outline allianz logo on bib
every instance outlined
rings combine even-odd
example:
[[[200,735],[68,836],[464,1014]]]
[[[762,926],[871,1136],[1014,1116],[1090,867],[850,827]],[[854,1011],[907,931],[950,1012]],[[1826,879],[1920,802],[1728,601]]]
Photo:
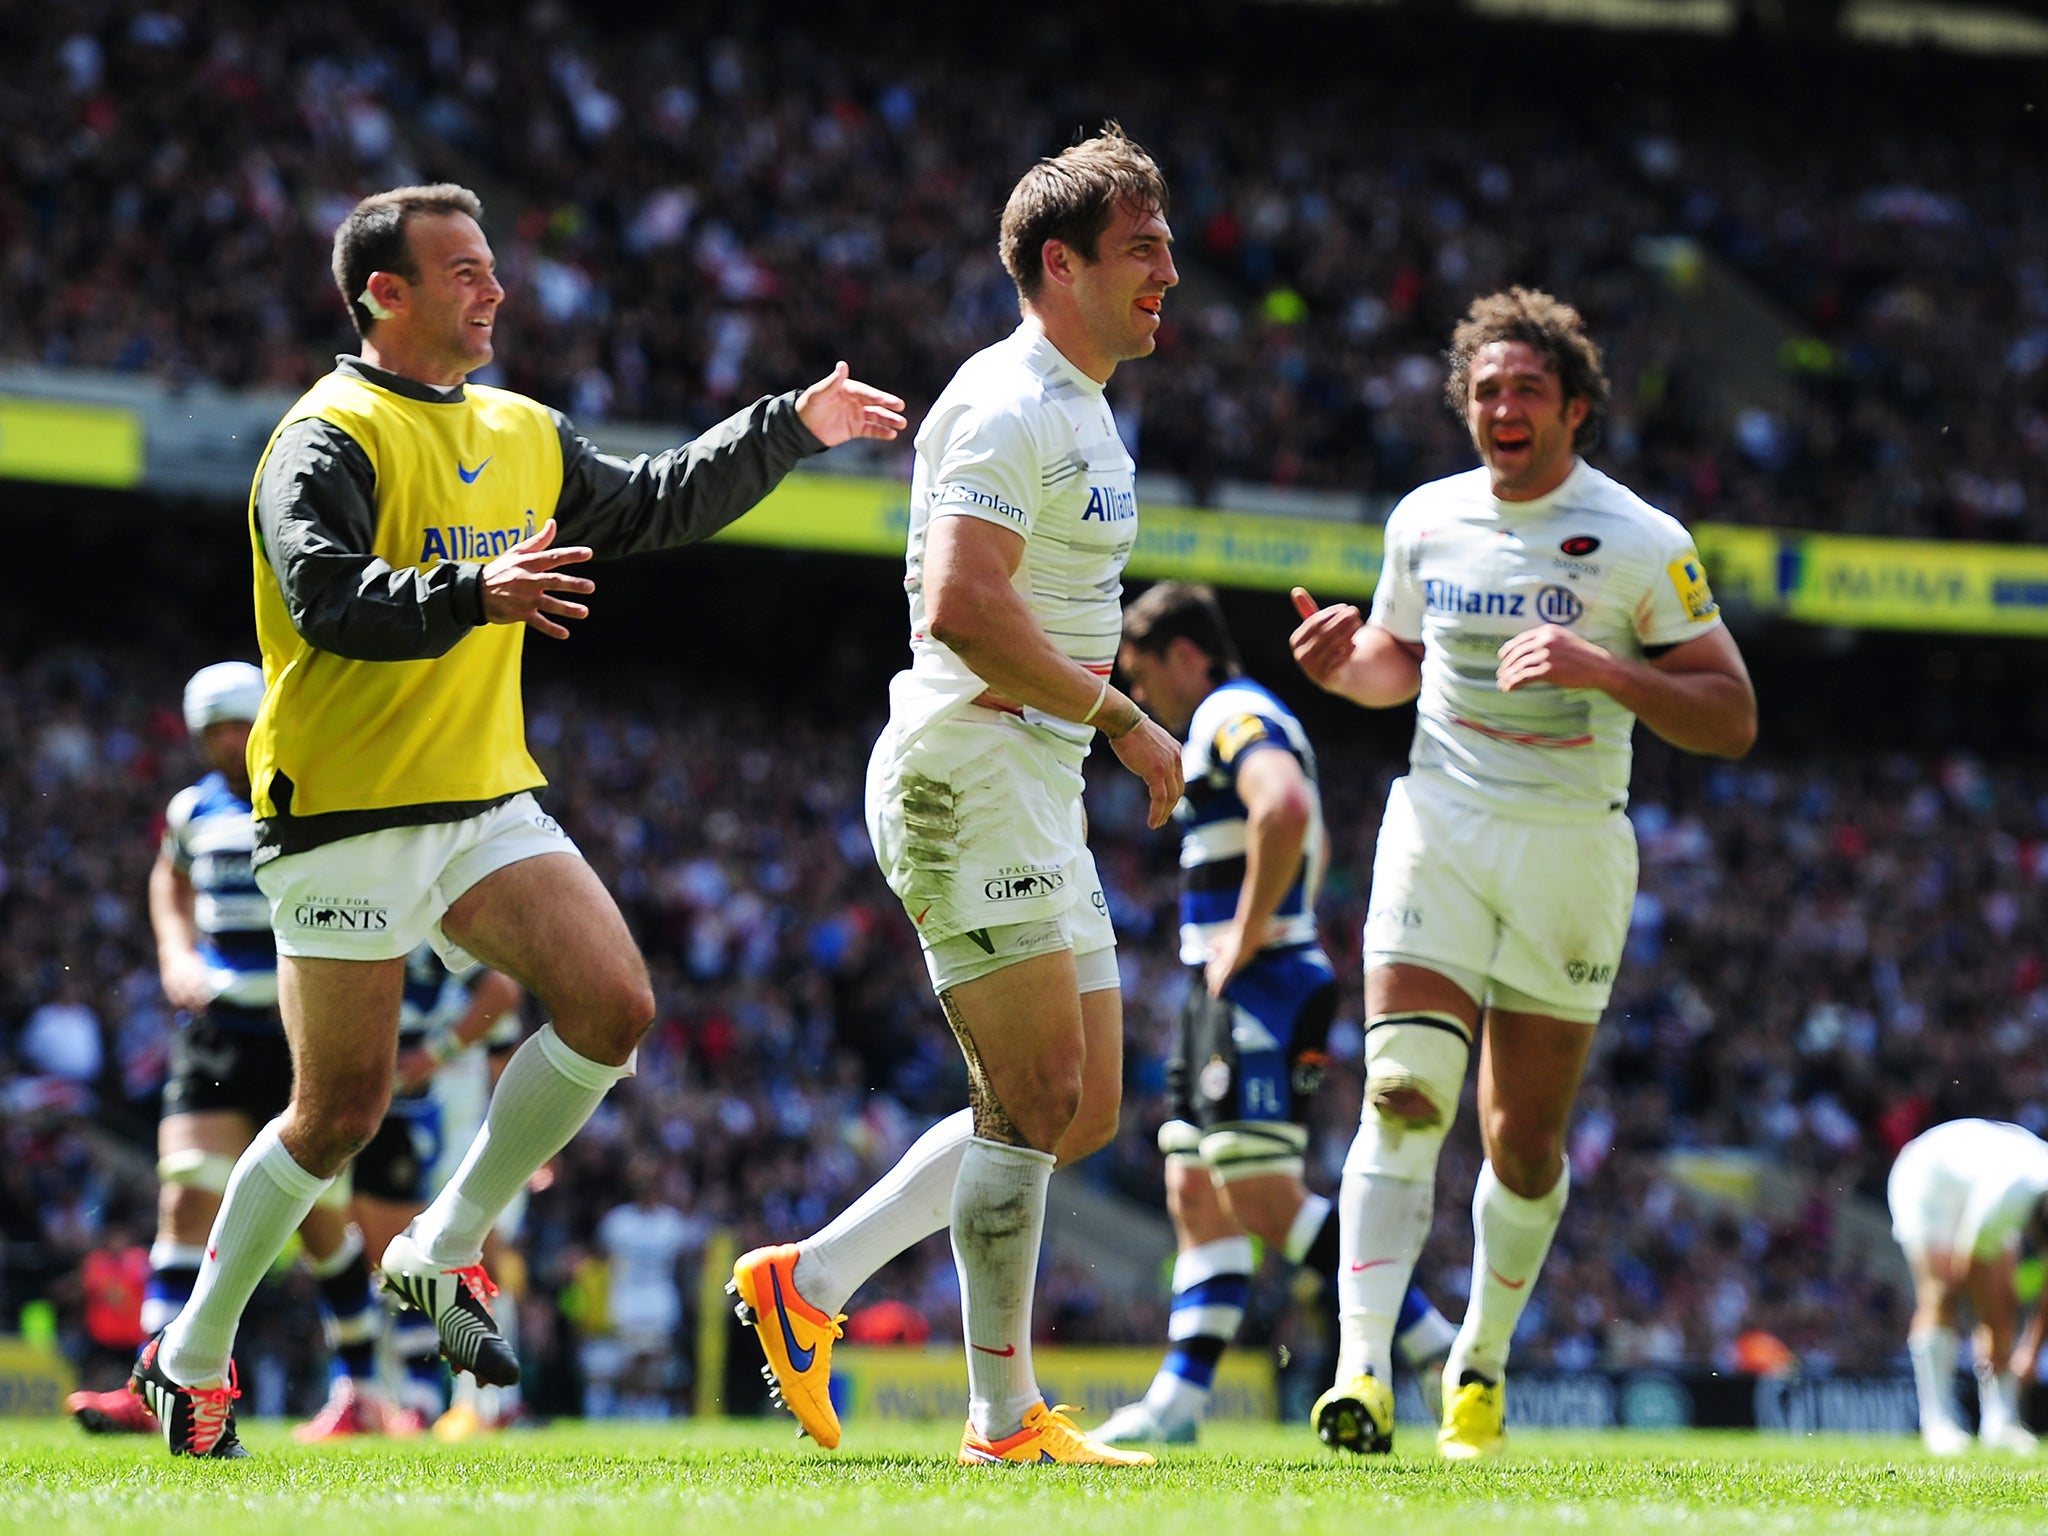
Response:
[[[1082,520],[1098,520],[1108,522],[1118,522],[1134,519],[1137,514],[1135,491],[1102,486],[1091,486],[1089,502],[1082,515]]]
[[[373,933],[386,931],[389,926],[388,908],[371,904],[360,898],[340,898],[316,896],[294,905],[293,920],[299,928],[333,933]]]

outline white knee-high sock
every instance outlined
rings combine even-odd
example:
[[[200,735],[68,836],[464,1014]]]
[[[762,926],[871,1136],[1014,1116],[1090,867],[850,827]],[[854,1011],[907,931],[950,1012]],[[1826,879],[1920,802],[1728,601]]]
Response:
[[[1938,1422],[1946,1425],[1960,1426],[1960,1415],[1954,1398],[1954,1382],[1959,1352],[1957,1333],[1947,1328],[1937,1327],[1927,1332],[1910,1334],[1908,1342],[1909,1356],[1913,1365],[1922,1427]]]
[[[797,1290],[810,1304],[828,1314],[836,1314],[869,1277],[907,1248],[947,1226],[962,1160],[972,1136],[973,1111],[963,1109],[931,1126],[875,1184],[816,1234],[800,1243],[794,1275]]]
[[[1336,1283],[1339,1318],[1339,1348],[1335,1379],[1340,1385],[1363,1373],[1390,1384],[1393,1378],[1393,1340],[1412,1273],[1426,1241],[1433,1216],[1434,1184],[1363,1171],[1347,1165],[1337,1194],[1340,1226]]]
[[[1503,1374],[1511,1340],[1562,1217],[1569,1196],[1570,1170],[1567,1159],[1553,1188],[1536,1200],[1517,1195],[1498,1181],[1490,1160],[1482,1165],[1473,1200],[1475,1240],[1471,1299],[1445,1367],[1446,1386],[1456,1386],[1469,1370],[1497,1383]]]
[[[978,1433],[995,1440],[1019,1431],[1025,1411],[1041,1400],[1032,1363],[1031,1330],[1035,1275],[1042,1236],[1048,1182],[1055,1163],[1053,1155],[973,1137],[963,1154],[951,1206],[952,1241],[961,1290],[970,1397],[969,1419]]]
[[[1979,1405],[1979,1431],[1981,1436],[1999,1435],[2019,1422],[2019,1380],[2013,1372],[1997,1369],[1997,1363],[1980,1358],[1974,1362],[1974,1373],[1978,1382]]]
[[[313,1175],[296,1162],[279,1139],[277,1120],[265,1125],[235,1164],[224,1193],[189,1301],[167,1327],[159,1361],[173,1380],[187,1387],[208,1383],[226,1375],[241,1314],[259,1282],[331,1180]]]
[[[415,1241],[432,1261],[451,1267],[471,1265],[480,1260],[483,1241],[498,1216],[531,1176],[581,1129],[613,1084],[630,1073],[630,1067],[609,1065],[586,1058],[564,1044],[550,1023],[523,1043],[507,1065],[492,1096],[484,1124],[451,1181],[409,1228]]]

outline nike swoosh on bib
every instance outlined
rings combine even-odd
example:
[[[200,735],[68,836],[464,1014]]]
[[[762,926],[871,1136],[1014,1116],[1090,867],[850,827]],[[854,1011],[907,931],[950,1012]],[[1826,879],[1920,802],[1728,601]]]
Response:
[[[492,460],[494,455],[483,460],[474,470],[467,469],[458,458],[458,475],[465,484],[473,484]]]
[[[786,1349],[795,1369],[800,1373],[810,1370],[815,1354],[815,1347],[800,1349],[790,1326],[779,1283],[779,1276],[771,1267],[770,1275],[777,1315]]]

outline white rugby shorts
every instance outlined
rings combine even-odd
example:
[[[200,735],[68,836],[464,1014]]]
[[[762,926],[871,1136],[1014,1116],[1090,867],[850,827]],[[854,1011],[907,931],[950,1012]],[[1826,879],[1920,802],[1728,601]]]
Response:
[[[1394,781],[1378,838],[1364,939],[1366,967],[1403,963],[1439,968],[1471,989],[1465,978],[1483,979],[1487,994],[1480,1003],[1594,1024],[1607,1006],[1626,940],[1639,870],[1633,825],[1620,810],[1592,820],[1551,822],[1506,817],[1425,776],[1410,775]]]
[[[915,926],[941,992],[965,977],[942,975],[944,956],[973,934],[994,935],[998,958],[1009,964],[1052,949],[1072,948],[1078,957],[1114,947],[1114,934],[1098,875],[1085,843],[1082,764],[1087,750],[1003,712],[969,705],[904,742],[886,728],[871,757],[866,790],[866,823],[882,874]],[[1001,951],[1005,939],[1018,940],[1012,954]]]
[[[478,962],[441,932],[441,919],[456,900],[493,872],[527,859],[553,853],[581,854],[574,843],[529,793],[522,793],[473,817],[451,822],[389,828],[353,836],[271,860],[256,870],[256,881],[269,902],[278,953],[284,956],[372,961],[402,958],[423,941],[430,941],[450,969],[460,974]]]
[[[1887,1180],[1887,1199],[1895,1239],[1908,1254],[1947,1253],[1955,1252],[1970,1192],[1967,1183],[1946,1170],[1928,1149],[1909,1142],[1894,1163]]]

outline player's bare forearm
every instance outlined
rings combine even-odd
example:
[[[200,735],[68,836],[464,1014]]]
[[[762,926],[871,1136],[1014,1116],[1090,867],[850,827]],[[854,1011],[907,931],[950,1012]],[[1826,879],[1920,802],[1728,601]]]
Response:
[[[937,519],[927,538],[924,574],[928,632],[960,657],[989,687],[1015,703],[1076,723],[1086,720],[1116,741],[1145,718],[1137,705],[1113,686],[1105,692],[1102,678],[1063,653],[1046,634],[1012,582],[1006,531],[967,518]]]
[[[1367,623],[1358,630],[1350,657],[1342,663],[1328,689],[1366,708],[1392,708],[1412,701],[1420,691],[1421,670],[1420,647],[1402,641],[1383,628]]]
[[[1605,690],[1661,738],[1685,751],[1729,759],[1741,758],[1752,748],[1759,728],[1755,693],[1739,651],[1724,629],[1718,629],[1646,663],[1621,663],[1615,684]]]
[[[1311,810],[1304,774],[1292,755],[1264,749],[1246,758],[1236,777],[1240,798],[1246,804],[1246,872],[1233,920],[1247,942],[1256,944],[1263,936],[1282,898],[1301,869]]]

